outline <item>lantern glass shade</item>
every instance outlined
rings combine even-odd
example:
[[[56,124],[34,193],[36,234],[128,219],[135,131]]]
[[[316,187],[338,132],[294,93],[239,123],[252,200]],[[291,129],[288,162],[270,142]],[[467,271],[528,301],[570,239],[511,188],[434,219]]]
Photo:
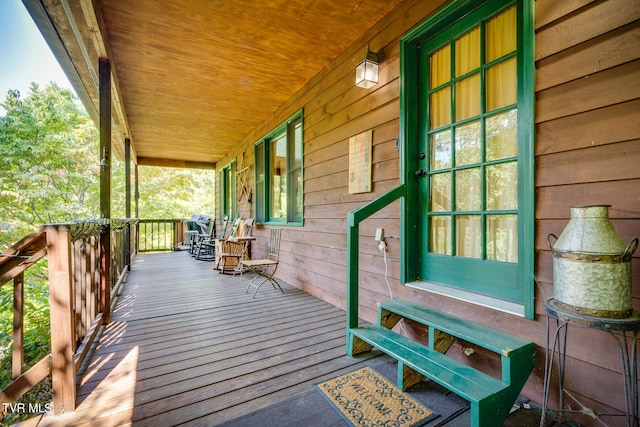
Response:
[[[378,72],[379,64],[375,62],[370,59],[364,59],[356,68],[356,85],[363,88],[370,88],[378,83]]]

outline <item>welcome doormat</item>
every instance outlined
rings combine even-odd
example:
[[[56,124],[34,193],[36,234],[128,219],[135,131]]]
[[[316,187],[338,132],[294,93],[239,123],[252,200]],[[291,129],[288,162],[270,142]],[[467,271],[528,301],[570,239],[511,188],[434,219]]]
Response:
[[[315,385],[320,393],[348,423],[354,426],[393,426],[412,427],[422,425],[438,415],[405,393],[401,391],[385,378],[369,367],[365,367],[358,370]]]

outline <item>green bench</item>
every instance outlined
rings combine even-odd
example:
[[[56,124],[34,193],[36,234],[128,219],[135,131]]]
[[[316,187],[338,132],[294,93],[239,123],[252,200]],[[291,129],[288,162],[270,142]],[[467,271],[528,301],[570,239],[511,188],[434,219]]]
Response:
[[[443,313],[438,312],[408,301],[400,300],[390,300],[379,303],[377,324],[348,329],[347,346],[351,355],[369,351],[374,347],[398,360],[398,387],[404,390],[427,377],[470,402],[472,426],[501,426],[505,420],[534,367],[535,346],[532,342]],[[498,379],[444,354],[456,338],[463,340],[496,353],[501,357],[501,379]],[[403,317],[428,326],[428,345],[421,344],[391,330],[396,323]]]

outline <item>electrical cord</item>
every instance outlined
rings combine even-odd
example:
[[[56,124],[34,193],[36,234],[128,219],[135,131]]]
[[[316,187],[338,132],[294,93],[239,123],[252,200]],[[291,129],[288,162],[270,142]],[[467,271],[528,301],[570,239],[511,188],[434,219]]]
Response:
[[[378,248],[383,252],[383,256],[385,268],[384,279],[389,291],[390,297],[391,299],[395,299],[393,293],[391,286],[388,279],[388,266],[386,252],[387,246],[385,240],[381,240]],[[404,326],[404,319],[400,319],[400,327],[405,334],[405,335],[409,335]]]

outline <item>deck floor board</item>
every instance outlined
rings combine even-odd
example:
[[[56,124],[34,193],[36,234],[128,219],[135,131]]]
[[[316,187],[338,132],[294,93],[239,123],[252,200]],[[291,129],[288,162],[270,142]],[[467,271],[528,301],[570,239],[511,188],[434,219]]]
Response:
[[[185,251],[167,254],[145,254],[137,257],[117,300],[111,323],[104,328],[99,342],[93,347],[88,360],[78,374],[78,409],[69,415],[42,417],[41,426],[192,425],[213,426],[309,391],[314,384],[368,364],[388,359],[376,352],[356,357],[346,356],[345,312],[283,282],[284,294],[265,283],[255,299],[244,291],[249,277],[222,275],[212,269],[213,263],[194,260]]]

